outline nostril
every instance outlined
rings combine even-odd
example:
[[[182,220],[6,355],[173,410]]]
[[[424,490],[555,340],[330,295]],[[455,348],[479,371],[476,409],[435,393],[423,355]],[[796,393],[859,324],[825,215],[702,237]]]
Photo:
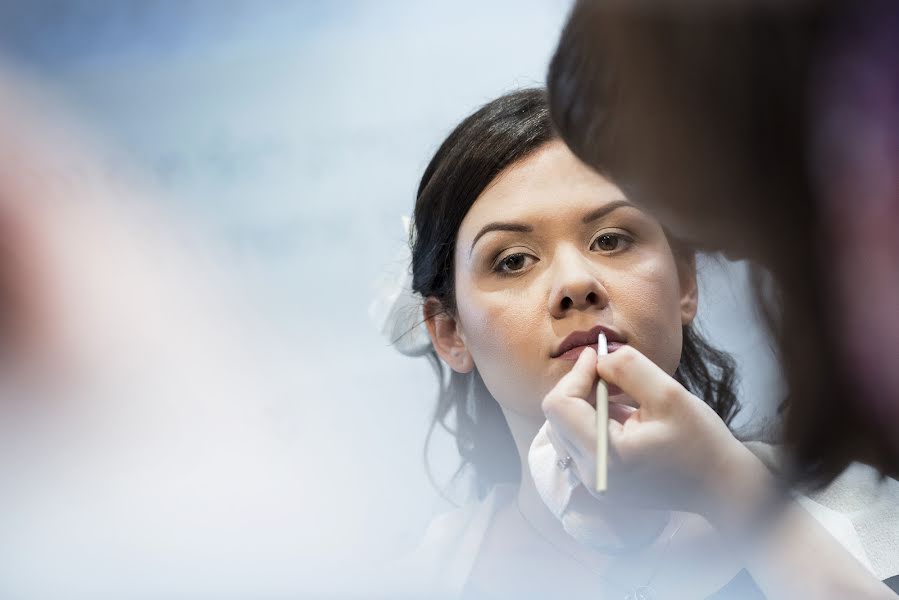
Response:
[[[562,299],[561,304],[561,308],[564,310],[570,309],[573,303],[573,301],[567,296]]]
[[[586,299],[588,303],[588,304],[593,305],[598,303],[598,298],[596,293],[595,292],[591,292],[587,295]]]

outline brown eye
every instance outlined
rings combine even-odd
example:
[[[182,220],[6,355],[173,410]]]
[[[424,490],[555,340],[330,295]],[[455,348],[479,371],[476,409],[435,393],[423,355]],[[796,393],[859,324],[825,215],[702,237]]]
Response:
[[[608,233],[599,236],[594,242],[594,248],[601,251],[608,252],[614,251],[618,249],[621,241],[621,236],[614,234]]]
[[[531,261],[535,261],[535,258],[525,253],[518,253],[509,255],[497,262],[494,268],[494,271],[504,274],[512,274],[523,270],[528,267]]]
[[[516,254],[508,257],[501,262],[502,267],[508,271],[514,271],[519,270],[524,267],[525,262],[524,255],[520,254]]]

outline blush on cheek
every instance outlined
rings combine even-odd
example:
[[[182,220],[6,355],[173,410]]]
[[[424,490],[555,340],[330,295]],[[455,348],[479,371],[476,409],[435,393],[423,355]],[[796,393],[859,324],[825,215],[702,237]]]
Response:
[[[467,347],[487,388],[501,406],[520,412],[539,414],[539,405],[543,395],[534,391],[544,388],[544,382],[537,380],[544,371],[544,366],[540,364],[541,338],[535,335],[541,324],[540,316],[534,311],[507,300],[508,293],[484,298],[470,299],[466,302],[458,302],[460,319],[464,328]]]
[[[618,302],[613,311],[620,316],[631,336],[630,343],[669,374],[673,374],[679,364],[682,347],[682,326],[680,310],[679,284],[675,272],[664,273],[654,268],[637,270],[637,274],[620,283],[623,289],[627,289],[629,293],[616,296]]]

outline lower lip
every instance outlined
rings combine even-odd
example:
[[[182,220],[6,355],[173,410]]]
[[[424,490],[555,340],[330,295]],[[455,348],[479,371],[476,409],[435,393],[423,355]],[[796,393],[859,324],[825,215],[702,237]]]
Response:
[[[591,347],[596,348],[596,345],[592,345],[588,346],[579,346],[572,348],[556,358],[563,360],[576,361],[580,355],[586,348]],[[608,342],[607,348],[609,353],[614,352],[624,344],[617,342]]]

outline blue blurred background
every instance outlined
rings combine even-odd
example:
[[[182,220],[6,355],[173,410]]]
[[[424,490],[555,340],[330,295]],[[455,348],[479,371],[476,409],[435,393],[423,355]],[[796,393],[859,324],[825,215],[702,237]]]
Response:
[[[208,251],[253,295],[255,312],[287,341],[300,384],[276,410],[277,429],[303,459],[324,465],[325,481],[309,482],[309,493],[330,498],[333,514],[323,517],[350,547],[401,549],[412,545],[434,513],[446,507],[425,478],[421,452],[437,385],[425,360],[402,357],[379,334],[368,313],[379,277],[392,268],[405,241],[400,217],[411,213],[417,181],[437,145],[461,118],[486,101],[515,88],[540,85],[570,3],[561,0],[347,1],[278,1],[7,0],[0,5],[0,55],[39,82],[54,101],[102,138],[115,155],[138,170],[156,202],[208,242]],[[713,339],[739,357],[742,377],[743,425],[756,426],[771,414],[779,386],[770,351],[747,304],[744,267],[704,260],[700,321]],[[433,458],[437,477],[445,480],[455,467],[455,453],[449,438],[437,438]]]

